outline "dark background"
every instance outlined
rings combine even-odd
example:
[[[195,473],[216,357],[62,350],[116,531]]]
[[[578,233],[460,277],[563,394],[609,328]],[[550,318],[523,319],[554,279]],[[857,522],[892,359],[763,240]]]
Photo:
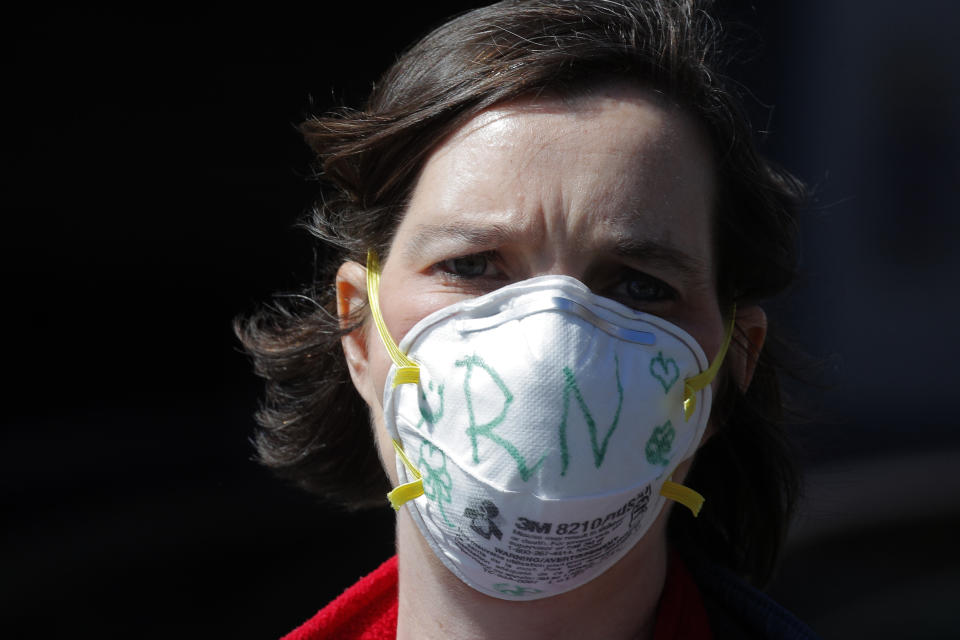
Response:
[[[334,11],[317,2],[309,9],[215,7],[176,10],[163,5],[118,10],[45,6],[6,15],[3,24],[2,211],[3,361],[0,489],[4,515],[0,551],[0,629],[44,635],[275,637],[290,629],[392,553],[392,511],[346,516],[277,481],[253,462],[249,440],[259,387],[231,332],[232,317],[310,278],[313,246],[293,225],[307,208],[316,188],[305,180],[310,157],[294,127],[308,112],[359,102],[398,51],[447,16],[480,3],[349,5]],[[816,188],[817,197],[803,219],[803,277],[787,300],[771,308],[772,320],[822,362],[813,379],[827,391],[803,394],[817,419],[794,428],[810,478],[805,501],[773,593],[826,637],[955,637],[959,632],[960,434],[952,405],[960,353],[956,335],[960,176],[960,75],[954,47],[960,15],[956,2],[812,1],[719,4],[748,45],[731,72],[751,90],[749,106],[766,151]]]

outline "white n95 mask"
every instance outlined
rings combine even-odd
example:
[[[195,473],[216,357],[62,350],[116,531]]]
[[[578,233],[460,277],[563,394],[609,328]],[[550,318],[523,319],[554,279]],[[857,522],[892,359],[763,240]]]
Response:
[[[711,404],[710,386],[729,343],[730,330],[712,367],[694,338],[669,322],[592,293],[581,281],[565,276],[538,276],[441,309],[418,322],[396,346],[387,331],[378,305],[379,267],[375,253],[369,252],[367,270],[369,304],[382,339],[394,361],[385,384],[383,405],[386,430],[394,441],[400,485],[388,495],[395,509],[404,504],[430,547],[447,568],[468,585],[485,594],[506,600],[533,600],[563,593],[596,578],[623,557],[647,531],[669,497],[686,505],[697,515],[704,498],[669,479],[677,465],[694,454],[708,421]]]

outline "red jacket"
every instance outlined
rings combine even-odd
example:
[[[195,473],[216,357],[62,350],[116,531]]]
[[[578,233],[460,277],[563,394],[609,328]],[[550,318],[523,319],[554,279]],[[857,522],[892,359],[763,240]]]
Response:
[[[394,556],[369,575],[363,578],[298,628],[285,636],[282,640],[394,640],[396,636],[398,604],[398,586],[397,558]],[[680,557],[673,553],[669,564],[668,573],[659,605],[653,640],[708,640],[712,638],[709,622],[698,588]]]

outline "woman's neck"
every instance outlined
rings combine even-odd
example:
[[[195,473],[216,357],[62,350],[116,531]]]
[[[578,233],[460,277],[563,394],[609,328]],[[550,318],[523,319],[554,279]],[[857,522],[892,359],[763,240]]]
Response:
[[[399,560],[399,599],[398,640],[520,637],[526,640],[575,638],[652,639],[657,608],[667,569],[666,519],[669,509],[663,509],[646,534],[626,556],[599,577],[582,586],[558,596],[527,602],[508,601],[486,596],[463,583],[436,558],[405,509],[398,515],[397,542]]]

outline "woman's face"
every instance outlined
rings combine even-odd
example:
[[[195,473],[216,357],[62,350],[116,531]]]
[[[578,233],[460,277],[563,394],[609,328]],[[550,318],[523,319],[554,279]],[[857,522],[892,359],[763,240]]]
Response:
[[[693,335],[712,361],[723,339],[723,326],[716,292],[711,207],[715,191],[710,150],[691,118],[653,92],[621,85],[607,85],[581,98],[526,100],[499,106],[479,115],[439,146],[426,162],[382,269],[380,303],[389,331],[398,343],[412,326],[433,311],[517,281],[545,274],[563,274],[583,281],[593,292],[671,321]],[[393,449],[383,427],[382,392],[391,361],[375,329],[344,337],[344,348],[355,385],[369,405],[385,465],[394,482]],[[350,262],[339,271],[338,288],[341,314],[365,301],[363,268]]]

